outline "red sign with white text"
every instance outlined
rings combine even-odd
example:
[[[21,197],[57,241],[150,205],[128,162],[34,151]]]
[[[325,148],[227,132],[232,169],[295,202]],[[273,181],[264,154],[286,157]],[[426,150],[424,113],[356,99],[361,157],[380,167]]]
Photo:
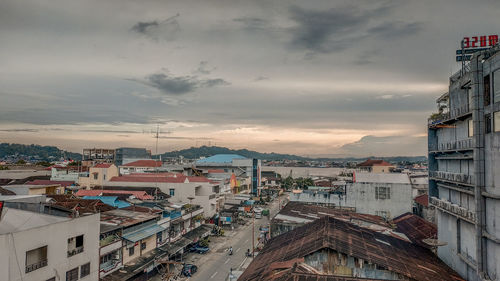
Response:
[[[491,47],[497,44],[498,42],[499,36],[497,35],[484,35],[482,36],[464,37],[463,41],[463,47],[464,49],[473,48],[480,48]]]

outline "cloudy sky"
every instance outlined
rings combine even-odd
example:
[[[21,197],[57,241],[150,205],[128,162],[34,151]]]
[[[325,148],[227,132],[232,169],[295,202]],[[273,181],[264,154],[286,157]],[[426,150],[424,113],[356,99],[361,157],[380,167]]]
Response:
[[[388,1],[368,0],[326,1],[210,0],[90,0],[78,1],[56,0],[1,0],[0,5],[0,141],[52,145],[78,152],[84,147],[106,147],[133,146],[154,149],[155,141],[151,132],[160,126],[159,152],[202,145],[212,145],[306,155],[426,155],[426,118],[435,108],[435,99],[447,90],[448,76],[459,68],[454,61],[454,53],[464,36],[498,34],[499,28],[500,0],[402,0]]]

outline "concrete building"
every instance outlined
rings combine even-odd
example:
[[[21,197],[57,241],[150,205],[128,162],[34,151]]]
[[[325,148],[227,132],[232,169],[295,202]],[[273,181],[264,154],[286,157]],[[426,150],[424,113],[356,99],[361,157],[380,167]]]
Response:
[[[161,161],[153,160],[138,160],[123,165],[119,167],[119,170],[120,174],[125,175],[136,173],[151,172],[158,171],[159,168],[163,166]]]
[[[338,187],[334,189],[323,188],[312,190],[294,190],[290,195],[290,201],[319,204],[335,207],[351,208],[357,212],[381,216],[389,219],[408,212],[412,212],[413,207],[412,186],[407,174],[402,174],[392,173],[388,174],[384,173],[355,173],[352,183],[345,183],[345,187]]]
[[[43,185],[35,184],[18,184],[12,185],[1,186],[5,189],[13,192],[17,195],[34,195],[55,194],[64,194],[66,188],[58,184],[41,184]]]
[[[151,151],[147,150],[144,148],[129,148],[123,147],[125,148],[117,148],[115,152],[115,165],[120,166],[134,161],[141,160],[147,160],[151,159]]]
[[[248,192],[258,194],[261,181],[261,160],[257,159],[251,159],[235,154],[220,154],[198,160],[195,164],[197,169],[205,170],[207,173],[208,170],[219,169],[227,173],[235,174],[236,178],[244,184],[248,188]]]
[[[107,184],[107,186],[125,187],[122,189],[126,190],[126,187],[157,187],[164,193],[170,196],[169,201],[174,203],[185,202],[189,202],[203,207],[205,217],[212,217],[218,211],[217,207],[221,205],[217,202],[223,199],[219,191],[219,187],[206,178],[202,177],[186,176],[179,174],[174,174],[170,173],[166,174],[144,174],[137,174],[117,177],[113,177]]]
[[[439,112],[429,117],[428,136],[429,160],[429,188],[430,202],[437,210],[438,237],[440,241],[447,242],[446,246],[439,247],[438,256],[468,280],[500,280],[500,175],[499,170],[500,162],[500,49],[498,45],[488,50],[475,53],[469,63],[465,63],[463,69],[451,76],[449,80],[449,91],[437,99]]]
[[[98,163],[114,163],[115,159],[115,149],[93,148],[85,148],[84,150],[83,148],[82,159],[82,163],[89,164],[85,166],[90,166],[94,165]]]
[[[105,185],[110,179],[119,175],[117,166],[113,164],[109,163],[101,163],[89,168],[89,172],[81,175],[78,179],[79,185],[83,187],[88,189],[96,187],[101,187]]]
[[[10,208],[4,208],[0,221],[0,270],[0,280],[16,281],[21,280],[29,281],[50,280],[71,280],[98,281],[99,251],[99,214],[95,214],[72,219]]]
[[[393,165],[383,160],[369,159],[359,164],[358,163],[357,167],[362,170],[367,172],[374,173],[391,173],[394,168],[397,168]]]

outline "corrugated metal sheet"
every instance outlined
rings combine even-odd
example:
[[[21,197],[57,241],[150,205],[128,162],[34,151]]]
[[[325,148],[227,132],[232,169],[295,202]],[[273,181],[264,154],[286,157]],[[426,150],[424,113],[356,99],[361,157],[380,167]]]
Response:
[[[235,159],[245,159],[247,158],[240,155],[234,154],[218,154],[213,156],[212,156],[196,161],[196,164],[213,163],[232,163],[232,160]]]
[[[143,239],[151,236],[156,234],[157,233],[165,230],[166,229],[158,225],[153,225],[146,228],[141,229],[128,234],[123,235],[122,238],[129,241],[134,242],[134,243]]]

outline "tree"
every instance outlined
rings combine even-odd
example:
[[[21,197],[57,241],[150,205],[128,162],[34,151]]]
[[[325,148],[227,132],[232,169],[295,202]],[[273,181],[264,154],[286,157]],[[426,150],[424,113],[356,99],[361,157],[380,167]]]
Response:
[[[287,190],[293,189],[292,188],[294,184],[295,183],[293,178],[290,176],[286,178],[285,179],[282,184],[283,188],[285,188]]]
[[[22,159],[20,159],[15,163],[18,165],[22,165],[26,164],[26,161]]]

